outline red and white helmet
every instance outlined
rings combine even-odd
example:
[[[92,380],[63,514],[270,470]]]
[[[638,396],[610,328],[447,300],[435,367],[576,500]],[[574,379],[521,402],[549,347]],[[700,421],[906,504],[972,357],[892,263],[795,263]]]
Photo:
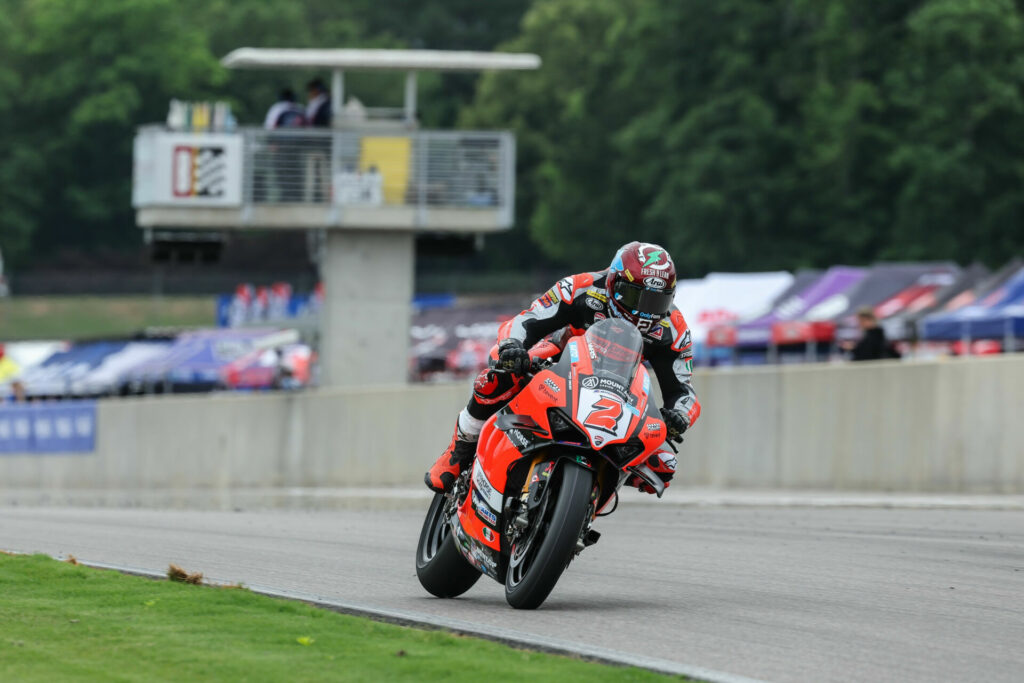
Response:
[[[667,250],[655,244],[634,241],[625,245],[618,250],[610,266],[606,284],[611,304],[610,308],[613,315],[627,319],[641,329],[647,329],[659,322],[669,314],[673,301],[676,282],[676,272],[674,264]]]

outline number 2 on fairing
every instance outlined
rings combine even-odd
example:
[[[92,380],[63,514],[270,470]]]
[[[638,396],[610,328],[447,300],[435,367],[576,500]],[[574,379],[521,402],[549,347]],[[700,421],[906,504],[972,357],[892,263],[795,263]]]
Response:
[[[620,419],[622,418],[623,411],[621,402],[615,400],[607,397],[602,397],[592,405],[594,409],[584,421],[584,425],[593,428],[615,433]]]

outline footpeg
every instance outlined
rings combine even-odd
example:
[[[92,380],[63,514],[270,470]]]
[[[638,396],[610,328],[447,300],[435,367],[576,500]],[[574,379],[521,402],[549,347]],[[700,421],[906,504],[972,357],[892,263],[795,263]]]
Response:
[[[596,544],[602,534],[590,528],[586,533],[583,538],[583,546],[588,547]]]

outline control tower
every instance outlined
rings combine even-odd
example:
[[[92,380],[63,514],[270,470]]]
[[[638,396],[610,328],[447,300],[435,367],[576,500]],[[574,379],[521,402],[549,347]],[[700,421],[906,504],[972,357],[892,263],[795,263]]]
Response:
[[[515,185],[515,142],[512,133],[501,131],[421,130],[417,120],[417,73],[424,71],[532,70],[541,66],[537,55],[426,50],[237,48],[221,60],[227,68],[330,70],[333,121],[331,128],[244,128],[221,132],[181,132],[157,124],[139,129],[134,144],[133,204],[140,229],[216,230],[284,230],[321,231],[324,236],[319,262],[326,295],[322,312],[320,360],[323,384],[337,386],[402,383],[406,380],[417,234],[484,235],[512,227]],[[404,105],[401,109],[369,108],[344,100],[344,75],[352,71],[397,71],[405,74]]]

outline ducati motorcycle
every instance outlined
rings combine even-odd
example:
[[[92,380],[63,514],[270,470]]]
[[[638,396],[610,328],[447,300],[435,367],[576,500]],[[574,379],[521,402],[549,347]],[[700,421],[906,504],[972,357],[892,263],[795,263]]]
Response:
[[[643,341],[636,327],[622,320],[602,319],[591,326],[584,335],[570,338],[557,362],[537,363],[527,385],[482,427],[474,462],[445,494],[435,494],[423,524],[416,551],[416,573],[425,590],[438,597],[451,598],[468,591],[483,574],[505,585],[506,600],[513,608],[534,609],[543,603],[570,562],[601,535],[593,528],[596,518],[614,512],[620,487],[634,474],[662,495],[665,484],[645,462],[666,441],[667,427],[650,395],[651,379],[641,360]]]

